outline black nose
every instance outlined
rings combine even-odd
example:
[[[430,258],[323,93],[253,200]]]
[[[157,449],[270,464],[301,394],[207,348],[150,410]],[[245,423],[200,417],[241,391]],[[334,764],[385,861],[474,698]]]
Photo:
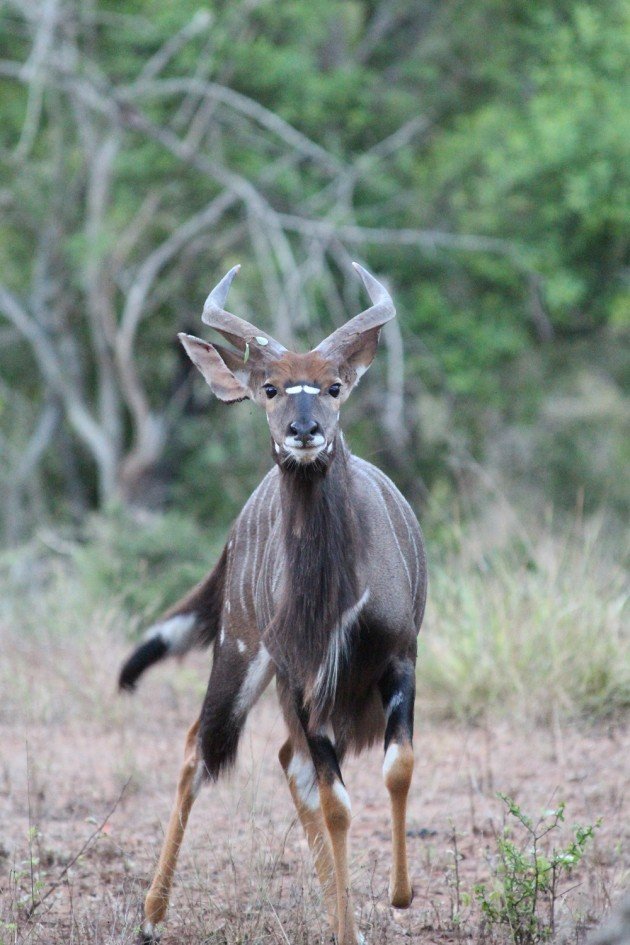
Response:
[[[319,424],[314,420],[310,419],[308,420],[296,420],[289,424],[289,433],[297,439],[301,440],[304,447],[320,429]]]

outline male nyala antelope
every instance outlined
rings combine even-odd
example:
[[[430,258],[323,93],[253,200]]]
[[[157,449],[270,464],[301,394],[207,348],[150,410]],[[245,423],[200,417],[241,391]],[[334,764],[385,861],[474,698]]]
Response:
[[[249,398],[266,409],[275,464],[250,498],[232,528],[226,545],[212,573],[157,622],[122,668],[119,685],[130,690],[142,672],[161,658],[215,642],[212,670],[201,713],[188,732],[176,797],[153,882],[146,898],[142,941],[154,943],[156,926],[165,916],[179,848],[193,802],[203,782],[215,780],[233,761],[248,712],[274,677],[289,735],[278,756],[314,858],[328,914],[339,945],[356,945],[358,940],[350,894],[347,846],[351,809],[339,766],[348,750],[358,752],[384,735],[383,778],[391,796],[393,855],[390,883],[391,904],[408,907],[413,896],[407,866],[405,833],[406,801],[413,770],[412,738],[415,688],[416,639],[422,622],[426,593],[426,564],[421,532],[412,510],[390,480],[379,469],[349,453],[339,428],[339,409],[374,358],[381,329],[396,313],[385,287],[355,263],[373,304],[304,355],[290,352],[263,331],[223,309],[236,266],[209,295],[201,318],[232,344],[232,349],[180,333],[184,348],[217,397],[227,404]]]

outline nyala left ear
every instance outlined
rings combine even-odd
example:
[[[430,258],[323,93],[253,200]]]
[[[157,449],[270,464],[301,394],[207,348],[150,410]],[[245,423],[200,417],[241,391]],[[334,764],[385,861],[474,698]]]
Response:
[[[337,369],[343,384],[341,397],[345,400],[353,388],[371,364],[375,356],[382,326],[395,317],[395,308],[392,300],[385,287],[357,263],[353,263],[365,286],[373,305],[353,318],[321,342],[315,350],[327,359],[337,364]]]

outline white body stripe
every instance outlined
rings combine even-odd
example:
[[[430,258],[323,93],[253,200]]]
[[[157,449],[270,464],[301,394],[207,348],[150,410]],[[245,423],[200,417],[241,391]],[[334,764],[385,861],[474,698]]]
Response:
[[[360,470],[366,479],[375,487],[374,491],[380,498],[390,530],[395,542],[409,585],[410,590],[413,595],[414,592],[413,584],[407,561],[401,547],[387,504],[384,492],[381,488],[378,480],[371,475],[371,469],[366,466]]]
[[[357,603],[345,611],[338,626],[333,630],[325,659],[318,672],[313,689],[313,697],[316,702],[328,698],[334,698],[337,687],[341,662],[346,654],[348,642],[347,637],[348,631],[356,620],[369,598],[369,588],[367,588]]]

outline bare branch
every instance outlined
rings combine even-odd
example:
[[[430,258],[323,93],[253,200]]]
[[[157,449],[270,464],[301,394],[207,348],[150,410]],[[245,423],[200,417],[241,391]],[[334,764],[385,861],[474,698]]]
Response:
[[[279,137],[291,148],[305,158],[312,160],[329,173],[337,174],[344,169],[343,163],[276,114],[254,100],[226,86],[192,77],[182,77],[143,83],[138,81],[132,85],[118,90],[121,102],[131,103],[139,99],[144,100],[160,99],[185,92],[193,93],[230,106],[233,110],[250,118]]]
[[[440,248],[447,248],[472,252],[488,252],[511,256],[515,253],[515,245],[502,239],[472,235],[460,235],[437,230],[419,230],[408,228],[395,229],[369,227],[325,221],[312,220],[295,215],[282,213],[277,215],[280,225],[287,230],[322,239],[329,240],[334,237],[353,244],[374,244],[418,246],[428,250],[434,251]]]
[[[29,88],[25,118],[19,141],[12,157],[16,162],[23,161],[27,156],[33,144],[39,125],[43,102],[45,83],[44,68],[53,43],[59,4],[59,0],[46,0],[40,11],[37,30],[31,53],[21,69],[21,78],[27,81]]]

